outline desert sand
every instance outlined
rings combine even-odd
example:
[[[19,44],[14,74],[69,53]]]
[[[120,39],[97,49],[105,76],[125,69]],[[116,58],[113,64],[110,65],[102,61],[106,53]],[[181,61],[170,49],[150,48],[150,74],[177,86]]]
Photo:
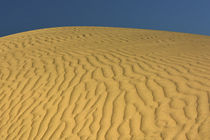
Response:
[[[97,27],[60,27],[35,30],[11,35],[0,38],[0,140],[97,140],[173,140],[210,140],[210,117],[209,113],[210,101],[210,37],[208,36],[162,31],[125,28]]]

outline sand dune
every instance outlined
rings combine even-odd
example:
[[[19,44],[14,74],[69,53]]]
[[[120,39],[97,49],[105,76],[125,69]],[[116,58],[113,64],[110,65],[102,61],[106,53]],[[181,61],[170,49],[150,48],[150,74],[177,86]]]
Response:
[[[171,32],[136,29],[101,27],[60,27],[56,28],[43,29],[25,32],[7,36],[0,38],[0,140],[80,140],[105,140],[131,140],[210,140],[210,117],[209,113],[210,91],[210,37],[206,36]]]

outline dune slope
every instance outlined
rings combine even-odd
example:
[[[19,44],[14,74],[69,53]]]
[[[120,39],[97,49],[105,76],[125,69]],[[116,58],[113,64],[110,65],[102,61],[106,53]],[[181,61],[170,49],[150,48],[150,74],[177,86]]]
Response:
[[[137,140],[210,140],[210,117],[209,113],[210,91],[210,37],[198,35],[160,31],[136,29],[101,27],[60,27],[56,28],[43,29],[25,32],[7,36],[0,38],[0,140],[37,140],[41,139],[46,140],[96,140],[113,140],[117,139],[122,140],[129,140],[127,139]]]

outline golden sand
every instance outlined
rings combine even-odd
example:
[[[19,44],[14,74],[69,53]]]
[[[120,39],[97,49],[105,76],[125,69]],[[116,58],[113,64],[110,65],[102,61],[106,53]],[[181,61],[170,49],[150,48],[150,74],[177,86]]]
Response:
[[[43,29],[25,32],[7,36],[0,38],[0,140],[87,140],[131,140],[210,140],[210,117],[209,113],[210,91],[210,37],[206,36],[171,32],[136,29],[101,27],[61,27],[55,28]]]

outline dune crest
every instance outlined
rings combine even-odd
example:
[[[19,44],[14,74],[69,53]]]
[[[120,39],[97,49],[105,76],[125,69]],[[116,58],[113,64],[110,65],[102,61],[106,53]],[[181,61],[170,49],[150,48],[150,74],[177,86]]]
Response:
[[[0,38],[0,139],[3,140],[36,140],[40,139],[47,140],[96,140],[113,140],[117,139],[122,140],[129,140],[127,139],[137,140],[210,140],[210,117],[209,113],[210,91],[210,37],[206,36],[171,32],[136,29],[117,28],[105,27],[59,27],[55,28],[43,29],[25,32],[7,36]]]

